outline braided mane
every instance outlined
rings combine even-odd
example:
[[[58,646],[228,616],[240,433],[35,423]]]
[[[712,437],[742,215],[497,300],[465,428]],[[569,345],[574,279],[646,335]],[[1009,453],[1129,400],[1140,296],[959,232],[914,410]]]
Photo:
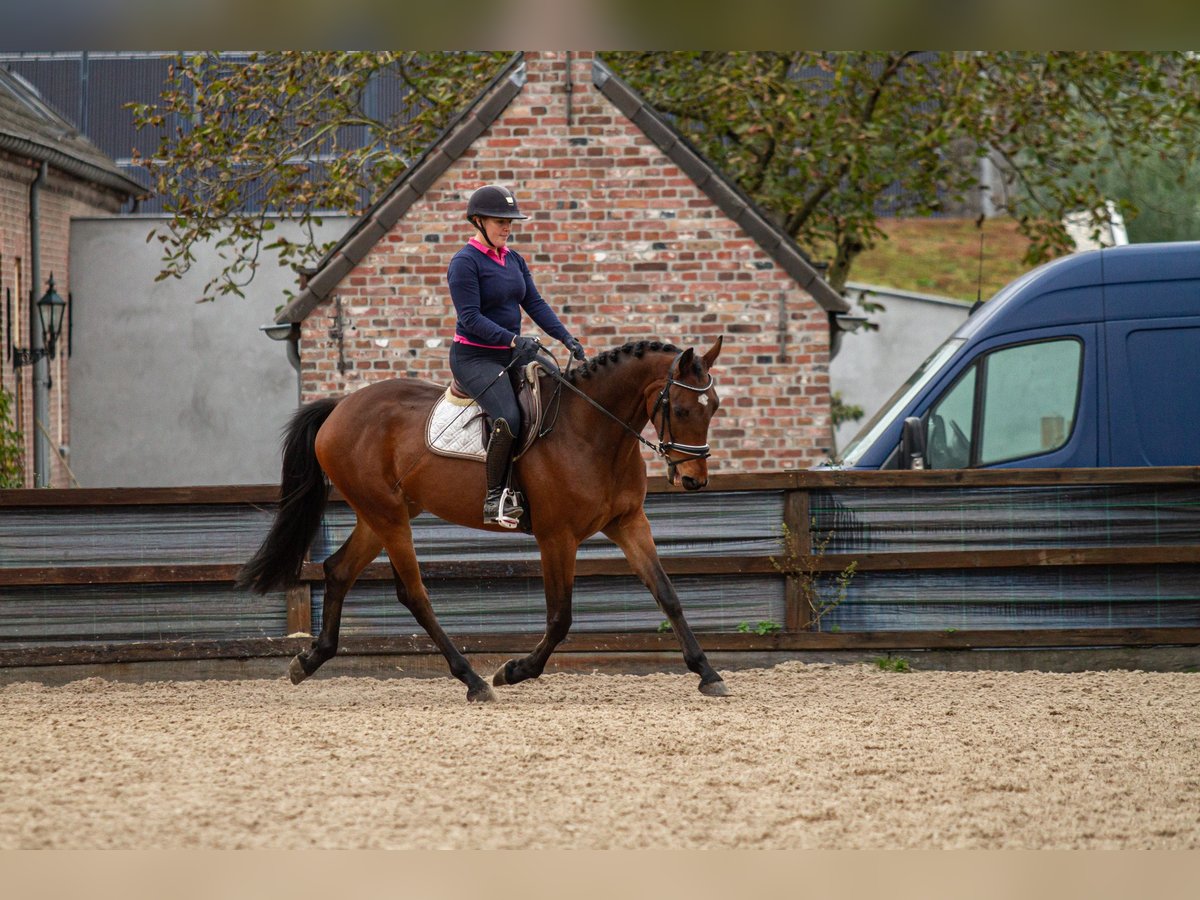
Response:
[[[637,359],[642,358],[647,351],[676,353],[680,352],[678,347],[671,344],[658,341],[643,340],[636,342],[630,342],[613,349],[601,352],[576,368],[572,369],[569,375],[569,380],[574,383],[578,378],[589,379],[603,367],[612,364],[618,364],[623,357],[631,356]]]

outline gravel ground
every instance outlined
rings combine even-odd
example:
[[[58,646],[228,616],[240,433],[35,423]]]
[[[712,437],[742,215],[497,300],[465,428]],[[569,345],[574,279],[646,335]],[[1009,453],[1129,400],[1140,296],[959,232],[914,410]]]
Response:
[[[467,705],[463,686],[450,678],[316,677],[294,687],[284,679],[121,683],[93,677],[59,686],[26,682],[0,687],[0,848],[100,849],[299,848],[755,848],[1200,849],[1200,673],[884,672],[870,665],[787,664],[724,673],[733,696],[716,700],[698,694],[694,675],[549,674],[537,681],[500,689],[496,704]]]

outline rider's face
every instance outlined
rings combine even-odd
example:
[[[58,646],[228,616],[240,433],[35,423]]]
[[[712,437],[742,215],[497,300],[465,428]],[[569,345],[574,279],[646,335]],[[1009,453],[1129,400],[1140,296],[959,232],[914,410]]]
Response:
[[[497,248],[503,247],[506,243],[511,232],[512,220],[503,218],[481,217],[483,226],[490,241]]]

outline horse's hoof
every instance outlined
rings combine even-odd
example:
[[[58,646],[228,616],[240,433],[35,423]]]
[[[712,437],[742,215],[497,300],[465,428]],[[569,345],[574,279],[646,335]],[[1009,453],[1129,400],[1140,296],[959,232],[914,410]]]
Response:
[[[514,660],[509,660],[494,673],[492,680],[493,686],[503,686],[511,684],[507,677],[508,668],[514,665]]]
[[[293,685],[297,685],[307,678],[308,674],[304,669],[299,656],[294,657],[289,666],[288,673],[290,680]]]
[[[497,699],[495,694],[490,687],[485,683],[481,683],[480,687],[468,690],[467,698],[468,702],[493,702]]]
[[[730,692],[723,680],[719,680],[706,683],[701,683],[699,687],[700,692],[708,696],[717,697],[722,697],[729,696]]]

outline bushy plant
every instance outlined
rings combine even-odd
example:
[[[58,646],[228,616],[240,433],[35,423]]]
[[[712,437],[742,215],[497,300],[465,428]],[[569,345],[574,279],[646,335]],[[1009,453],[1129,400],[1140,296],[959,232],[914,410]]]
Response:
[[[759,621],[754,627],[747,621],[740,622],[735,630],[740,633],[752,633],[762,636],[779,633],[783,630],[783,626],[778,623],[769,621]]]
[[[810,555],[800,555],[790,528],[784,523],[781,527],[780,544],[786,553],[782,559],[768,558],[775,569],[788,577],[796,579],[803,598],[809,609],[810,628],[814,631],[821,631],[821,620],[840,605],[846,598],[850,584],[857,571],[857,561],[852,561],[838,573],[823,573],[818,571],[817,560],[824,555],[833,537],[832,530],[823,536],[817,535]],[[814,533],[816,523],[814,518],[809,524]]]
[[[14,426],[13,399],[9,392],[0,387],[0,488],[20,488],[24,486],[23,443],[23,434]]]

